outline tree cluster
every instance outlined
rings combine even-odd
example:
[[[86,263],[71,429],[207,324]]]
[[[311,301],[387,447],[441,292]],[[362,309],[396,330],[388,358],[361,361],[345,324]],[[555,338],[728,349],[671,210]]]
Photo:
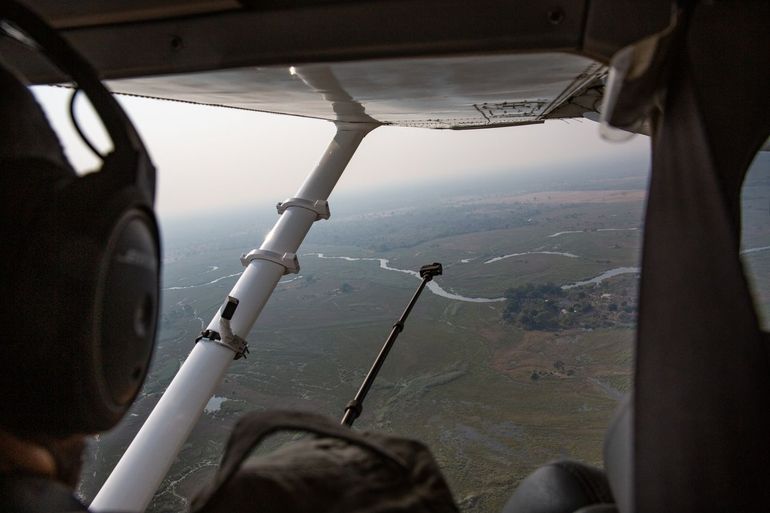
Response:
[[[560,314],[561,308],[560,304],[566,293],[560,287],[551,283],[536,285],[531,283],[516,288],[508,289],[505,294],[506,300],[506,305],[503,315],[504,320],[515,323],[528,330],[542,330],[549,331],[561,328]]]
[[[505,292],[506,304],[502,315],[505,322],[515,325],[525,330],[554,331],[577,328],[590,329],[633,324],[637,307],[624,301],[619,305],[612,300],[610,294],[600,294],[606,289],[574,290],[576,289],[565,290],[551,283],[535,285],[530,283],[519,287],[509,289]]]

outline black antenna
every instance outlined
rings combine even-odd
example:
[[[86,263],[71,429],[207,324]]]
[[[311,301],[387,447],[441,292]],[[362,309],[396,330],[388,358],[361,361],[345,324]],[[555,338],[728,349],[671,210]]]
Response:
[[[419,273],[422,281],[399,319],[393,326],[391,333],[380,351],[357,393],[354,398],[346,405],[345,412],[340,424],[350,427],[353,423],[360,415],[363,409],[363,402],[397,337],[404,328],[405,322],[426,284],[432,280],[434,276],[442,275],[442,265],[439,263],[433,263],[421,267]]]

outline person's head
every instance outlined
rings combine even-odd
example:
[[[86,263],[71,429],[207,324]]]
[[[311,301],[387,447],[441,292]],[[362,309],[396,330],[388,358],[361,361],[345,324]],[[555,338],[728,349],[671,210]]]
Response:
[[[80,177],[73,169],[45,115],[21,77],[0,60],[0,212],[0,323],[0,454],[0,469],[17,466],[43,469],[49,466],[36,449],[49,453],[59,478],[68,481],[75,467],[72,455],[81,451],[83,435],[109,429],[126,413],[144,382],[154,342],[158,308],[160,251],[157,225],[153,214],[154,170],[130,122],[85,62],[59,37],[29,13],[10,20],[46,49],[57,47],[56,64],[82,88],[95,105],[115,147],[104,159],[102,170]]]
[[[39,337],[51,336],[45,321],[38,326],[35,338],[27,337],[33,323],[21,319],[25,302],[39,295],[33,292],[33,297],[27,298],[18,295],[25,281],[23,273],[36,271],[24,259],[28,255],[21,249],[29,245],[30,239],[41,235],[31,228],[37,225],[38,213],[46,208],[47,193],[59,182],[75,179],[76,175],[65,157],[59,142],[32,94],[8,68],[0,65],[0,189],[2,196],[0,207],[0,238],[5,248],[0,257],[0,275],[2,279],[0,302],[5,334],[0,342],[0,357],[3,363],[0,378],[1,395],[0,418],[0,474],[30,474],[50,476],[71,485],[76,481],[80,466],[83,437],[78,435],[64,436],[48,433],[49,429],[35,424],[34,415],[27,412],[46,405],[36,404],[33,397],[25,398],[27,388],[46,371],[45,357],[39,353]],[[34,359],[43,358],[38,367],[28,365],[30,354]],[[58,358],[54,352],[47,358]]]

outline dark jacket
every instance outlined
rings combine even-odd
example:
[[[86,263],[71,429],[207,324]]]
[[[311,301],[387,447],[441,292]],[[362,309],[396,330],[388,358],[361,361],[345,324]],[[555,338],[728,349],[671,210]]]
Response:
[[[7,513],[54,513],[87,512],[88,510],[74,495],[71,489],[61,483],[47,478],[28,476],[0,476],[0,512]]]

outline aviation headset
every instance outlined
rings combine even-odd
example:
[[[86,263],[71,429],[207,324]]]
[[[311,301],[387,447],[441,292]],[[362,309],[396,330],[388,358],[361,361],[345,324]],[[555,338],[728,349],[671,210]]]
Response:
[[[143,145],[129,119],[89,65],[71,46],[39,17],[14,1],[1,1],[0,19],[9,35],[24,34],[89,97],[115,147],[103,160],[101,170],[78,178],[63,155],[57,139],[26,86],[0,65],[4,90],[1,94],[24,99],[0,114],[0,124],[5,123],[6,113],[20,121],[39,120],[32,139],[50,138],[57,152],[17,150],[25,142],[6,137],[0,138],[0,171],[3,183],[22,193],[8,199],[12,207],[5,207],[3,234],[14,234],[0,251],[5,252],[1,291],[3,332],[0,336],[0,425],[20,434],[57,436],[100,431],[114,426],[130,407],[146,377],[156,332],[159,303],[160,246],[157,223],[153,211],[156,172]],[[22,131],[15,123],[2,132],[19,135]]]

